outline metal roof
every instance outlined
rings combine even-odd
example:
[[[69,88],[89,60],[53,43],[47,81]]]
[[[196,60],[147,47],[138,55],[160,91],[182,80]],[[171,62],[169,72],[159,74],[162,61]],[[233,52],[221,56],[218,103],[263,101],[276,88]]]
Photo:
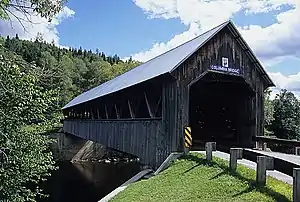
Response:
[[[233,24],[231,21],[227,21],[212,29],[189,41],[180,45],[179,46],[164,53],[119,76],[77,96],[66,105],[62,108],[64,109],[87,102],[98,98],[118,91],[143,82],[167,73],[170,73],[174,70],[183,62],[206,43],[209,40],[222,29],[229,24]]]

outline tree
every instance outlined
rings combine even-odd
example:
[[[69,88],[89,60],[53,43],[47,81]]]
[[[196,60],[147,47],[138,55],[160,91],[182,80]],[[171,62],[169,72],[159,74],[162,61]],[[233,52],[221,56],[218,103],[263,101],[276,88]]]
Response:
[[[3,37],[0,36],[0,47],[5,45],[5,41]]]
[[[54,163],[52,155],[49,150],[50,138],[45,133],[53,127],[53,123],[56,122],[56,110],[57,92],[52,90],[46,90],[38,85],[39,77],[30,73],[32,71],[24,71],[34,67],[19,59],[19,57],[1,48],[0,53],[0,146],[0,199],[6,201],[34,201],[36,196],[42,195],[42,190],[37,186],[40,181],[44,181],[49,174],[50,170],[54,169]]]
[[[273,114],[274,116],[274,107],[272,102],[270,98],[271,90],[269,89],[267,89],[264,94],[264,108],[265,124],[265,131],[266,135],[272,134],[272,132],[270,132],[270,128],[271,124],[274,119]]]
[[[37,196],[43,196],[42,191],[38,186],[39,182],[44,181],[54,167],[54,163],[52,154],[49,149],[49,145],[52,141],[47,134],[48,130],[53,129],[55,123],[58,123],[59,114],[58,97],[59,92],[57,90],[44,88],[40,82],[45,74],[43,68],[37,67],[23,61],[21,57],[4,49],[2,43],[0,43],[0,201],[35,201]],[[0,0],[0,19],[9,20],[13,17],[17,19],[24,28],[23,21],[30,21],[30,15],[37,14],[50,20],[60,11],[65,0]],[[31,62],[37,62],[37,59],[45,44],[40,41],[34,44],[33,42],[22,43],[17,35],[12,41],[8,36],[4,46],[20,54]],[[45,67],[49,69],[53,66],[54,61],[51,54],[45,57]]]
[[[35,37],[35,42],[40,43],[42,43],[44,41],[44,37],[42,33],[40,32],[38,32],[36,38]]]
[[[81,56],[82,56],[83,53],[81,45],[80,48],[78,50],[78,55]]]
[[[62,93],[61,92],[60,100],[62,104],[60,105],[62,106],[64,105],[69,101],[76,95],[79,93],[80,93],[80,89],[73,83],[73,78],[75,81],[76,73],[74,68],[74,64],[72,60],[69,56],[65,55],[64,55],[59,63],[60,77],[60,83],[59,87]]]
[[[47,89],[54,89],[59,87],[59,83],[61,75],[60,76],[60,72],[57,61],[47,50],[46,52],[42,52],[38,62],[37,63],[40,68],[41,66],[42,72],[40,72],[43,76],[40,80],[40,84]]]
[[[292,92],[288,92],[287,90],[282,90],[276,97],[273,102],[274,108],[274,120],[272,120],[270,128],[274,133],[276,137],[286,139],[300,139],[300,103]]]
[[[1,0],[0,3],[0,19],[3,19],[8,20],[12,17],[16,18],[23,26],[23,21],[29,21],[30,23],[30,16],[32,13],[36,13],[50,21],[62,8],[62,7],[66,2],[66,0],[54,0],[56,1],[50,0]]]

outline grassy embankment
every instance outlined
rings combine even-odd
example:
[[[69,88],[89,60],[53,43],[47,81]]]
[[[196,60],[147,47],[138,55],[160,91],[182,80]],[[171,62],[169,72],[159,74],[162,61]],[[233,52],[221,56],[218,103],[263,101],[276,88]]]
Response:
[[[210,163],[205,160],[204,155],[194,153],[174,162],[171,167],[170,167],[158,175],[153,177],[148,180],[143,180],[130,185],[128,188],[116,196],[112,201],[115,202],[148,201],[146,202],[155,201],[182,201],[220,201],[224,202],[233,201],[250,201],[257,202],[261,201],[265,202],[274,201],[292,201],[292,186],[270,177],[267,177],[267,186],[258,186],[255,181],[256,174],[254,170],[238,165],[237,172],[231,172],[228,168],[228,161],[217,158],[214,157],[213,162]]]

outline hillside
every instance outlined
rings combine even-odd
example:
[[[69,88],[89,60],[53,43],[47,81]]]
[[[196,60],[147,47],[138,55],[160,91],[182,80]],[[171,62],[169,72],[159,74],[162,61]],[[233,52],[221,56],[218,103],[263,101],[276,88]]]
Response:
[[[94,54],[91,50],[85,50],[81,48],[77,49],[73,48],[65,49],[67,48],[60,48],[51,43],[46,43],[41,36],[38,35],[34,41],[22,40],[17,35],[12,38],[8,37],[4,38],[0,41],[5,49],[18,55],[28,63],[35,65],[42,69],[38,73],[42,75],[41,86],[47,89],[59,89],[61,97],[60,100],[60,106],[62,106],[79,94],[87,90],[111,79],[140,64],[141,63],[130,59],[127,61],[122,61],[118,55],[108,56],[98,50],[98,48]]]

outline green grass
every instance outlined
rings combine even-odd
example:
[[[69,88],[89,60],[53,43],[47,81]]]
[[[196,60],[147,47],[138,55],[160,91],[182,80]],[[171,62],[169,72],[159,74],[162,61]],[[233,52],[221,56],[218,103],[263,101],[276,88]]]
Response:
[[[158,175],[146,180],[142,180],[132,184],[125,190],[112,199],[113,202],[123,201],[121,202],[144,201],[157,201],[161,202],[170,201],[194,201],[220,201],[225,202],[232,201],[250,201],[257,202],[261,201],[265,202],[274,201],[292,201],[292,186],[270,177],[267,177],[267,186],[260,186],[255,183],[255,171],[238,164],[237,172],[231,172],[228,168],[228,161],[217,158],[213,158],[213,161],[210,163],[205,160],[203,155],[193,153],[179,160],[177,160],[167,169]]]

